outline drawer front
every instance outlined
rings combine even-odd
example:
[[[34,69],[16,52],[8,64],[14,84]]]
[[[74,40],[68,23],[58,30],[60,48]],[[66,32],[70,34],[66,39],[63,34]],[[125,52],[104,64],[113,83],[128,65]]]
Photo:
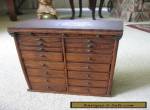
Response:
[[[90,49],[88,48],[95,49],[113,49],[114,48],[114,44],[103,44],[105,43],[101,44],[103,43],[99,44],[89,43],[90,44],[86,43],[88,44],[80,43],[66,43],[66,47],[69,48],[83,48]]]
[[[48,47],[61,48],[61,42],[57,42],[47,43],[42,42],[44,41],[34,42],[26,42],[22,41],[24,42],[19,42],[19,45],[26,46],[33,46],[44,47]]]
[[[105,49],[112,49],[114,46],[114,40],[108,39],[93,38],[92,39],[90,38],[70,38],[66,39],[66,46],[69,48],[75,48],[73,47],[78,48],[90,48]]]
[[[47,84],[48,84],[51,85],[49,84],[54,85],[65,85],[66,83],[65,79],[61,78],[48,78],[40,77],[30,76],[29,79],[30,82],[33,83]]]
[[[108,80],[109,78],[109,73],[102,73],[98,72],[100,73],[92,72],[88,72],[74,71],[68,71],[68,78],[77,79],[85,79],[98,80]]]
[[[107,87],[107,83],[109,82],[105,81],[101,81],[87,80],[81,80],[73,79],[69,79],[68,83],[69,83],[70,86],[80,86],[93,87]]]
[[[47,91],[49,92],[53,91],[51,92],[66,92],[67,90],[65,85],[49,85],[41,84],[37,84],[33,83],[35,84],[31,84],[32,88],[32,90],[40,91],[47,92]]]
[[[75,42],[76,43],[106,43],[110,44],[114,43],[114,40],[109,38],[106,38],[106,35],[105,38],[100,37],[102,38],[98,38],[94,35],[78,35],[81,36],[77,38],[77,36],[73,36],[69,38],[66,39],[66,42],[71,43]],[[109,37],[108,35],[107,37]]]
[[[44,36],[44,35],[37,34],[35,35],[36,34],[32,35],[25,34],[27,35],[23,34],[18,37],[18,41],[23,43],[24,42],[37,42],[41,41],[47,43],[57,42],[61,42],[61,38],[60,35],[54,34]]]
[[[37,68],[41,69],[42,68],[49,69],[60,70],[64,70],[64,63],[62,62],[55,62],[41,61],[33,61],[25,60],[24,63],[25,61],[25,66],[28,68]]]
[[[44,47],[40,46],[42,47],[34,46],[27,46],[19,45],[20,50],[25,51],[32,51],[45,52],[62,52],[62,48],[56,48]]]
[[[94,64],[88,63],[90,64],[86,63],[68,63],[67,66],[68,70],[81,71],[86,71],[99,72],[107,72],[107,74],[110,70],[110,64]]]
[[[75,94],[79,94],[92,95],[99,95],[97,96],[101,95],[105,95],[107,91],[107,89],[105,88],[93,88],[83,87],[69,86],[69,92]]]
[[[111,63],[112,59],[112,55],[106,55],[92,54],[81,54],[75,53],[77,54],[72,53],[68,53],[65,55],[67,55],[66,59],[67,57],[67,61],[72,62],[83,62],[98,63]]]
[[[26,60],[37,60],[37,61],[41,60],[56,61],[63,61],[62,53],[52,52],[42,52],[28,51],[21,51],[22,55],[22,57]]]
[[[65,74],[64,71],[51,70],[47,69],[35,69],[27,68],[27,72],[28,76],[33,76],[40,77],[44,77],[57,78],[65,78]]]
[[[113,53],[113,48],[109,49],[99,49],[85,48],[66,48],[66,52],[69,53],[81,53],[94,54],[108,54],[109,55]]]

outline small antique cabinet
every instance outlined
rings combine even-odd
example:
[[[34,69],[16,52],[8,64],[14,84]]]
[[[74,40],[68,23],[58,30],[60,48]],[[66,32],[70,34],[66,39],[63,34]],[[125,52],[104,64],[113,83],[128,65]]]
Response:
[[[112,82],[113,78],[116,59],[119,40],[122,36],[123,32],[123,23],[118,20],[94,20],[96,21],[88,20],[35,20],[31,20],[20,23],[14,27],[8,28],[8,32],[14,37],[14,39],[21,64],[28,86],[30,91],[49,92],[61,93],[74,94],[86,95],[99,96],[108,96],[111,94]]]

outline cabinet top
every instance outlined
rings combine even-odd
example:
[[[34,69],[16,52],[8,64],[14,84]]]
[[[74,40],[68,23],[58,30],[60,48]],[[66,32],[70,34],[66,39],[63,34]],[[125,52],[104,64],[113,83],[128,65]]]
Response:
[[[37,20],[31,20],[18,23],[16,26],[8,28],[8,31],[11,32],[23,32],[21,31],[26,32],[33,31],[34,33],[35,29],[37,33],[37,30],[40,31],[58,30],[68,30],[73,31],[71,30],[82,31],[105,31],[110,32],[114,31],[121,32],[123,31],[123,22],[120,20],[41,20],[35,19]]]

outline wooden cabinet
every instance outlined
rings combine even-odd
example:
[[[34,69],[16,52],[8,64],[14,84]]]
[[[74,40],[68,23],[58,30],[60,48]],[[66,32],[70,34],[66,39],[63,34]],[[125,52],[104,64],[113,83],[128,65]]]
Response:
[[[8,32],[13,36],[15,41],[18,53],[24,74],[29,87],[29,90],[33,91],[50,92],[62,93],[75,94],[85,95],[102,96],[109,96],[111,93],[112,84],[115,65],[119,40],[121,38],[123,31],[123,24],[121,21],[111,20],[81,21],[61,20],[31,20],[18,24],[17,26],[8,28]]]

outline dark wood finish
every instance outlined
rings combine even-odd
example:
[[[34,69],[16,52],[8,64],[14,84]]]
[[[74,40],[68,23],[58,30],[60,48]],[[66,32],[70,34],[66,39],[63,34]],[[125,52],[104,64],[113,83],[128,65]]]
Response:
[[[107,20],[93,21],[78,21],[74,22],[70,20],[44,21],[46,20],[39,21],[34,20],[26,22],[17,25],[16,27],[8,28],[8,32],[13,36],[15,40],[18,53],[24,74],[30,90],[32,91],[49,92],[59,93],[78,94],[84,95],[103,96],[109,96],[111,93],[112,83],[114,72],[116,58],[117,54],[118,44],[123,32],[123,25],[121,21],[111,21]],[[38,41],[42,42],[42,46]]]

